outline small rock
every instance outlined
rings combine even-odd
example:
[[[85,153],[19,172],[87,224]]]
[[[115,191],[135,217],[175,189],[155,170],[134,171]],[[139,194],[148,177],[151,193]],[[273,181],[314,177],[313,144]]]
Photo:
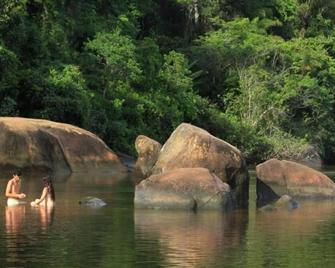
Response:
[[[299,207],[299,203],[290,196],[288,195],[282,195],[275,203],[271,204],[268,204],[264,206],[259,209],[261,211],[276,211],[280,209],[285,209],[290,211]]]
[[[106,205],[106,204],[107,203],[102,200],[98,198],[94,197],[85,197],[85,198],[79,201],[79,204],[85,205],[90,207],[97,208],[102,207]]]

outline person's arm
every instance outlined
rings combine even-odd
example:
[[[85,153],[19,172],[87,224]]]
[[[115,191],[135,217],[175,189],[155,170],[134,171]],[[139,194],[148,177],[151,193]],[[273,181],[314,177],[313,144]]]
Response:
[[[12,187],[12,183],[13,183],[11,179],[7,184],[6,191],[5,193],[6,197],[11,198],[15,198],[19,199],[23,198],[22,195],[23,194],[12,193],[11,191]]]
[[[48,193],[48,187],[44,187],[40,198],[37,202],[34,203],[37,205],[39,205],[46,197]]]

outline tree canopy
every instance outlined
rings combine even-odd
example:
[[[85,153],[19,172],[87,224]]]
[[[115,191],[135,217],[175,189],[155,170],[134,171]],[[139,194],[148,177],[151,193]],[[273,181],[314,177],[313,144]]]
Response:
[[[102,0],[55,1],[49,0],[0,0],[0,115],[41,118],[70,123],[93,131],[109,144],[116,151],[134,154],[134,141],[138,134],[145,134],[163,143],[175,127],[182,122],[190,122],[206,129],[215,135],[239,147],[251,164],[274,156],[278,157],[293,158],[311,146],[320,153],[325,163],[332,163],[335,153],[334,123],[335,109],[335,1],[325,0],[258,0],[242,1],[220,0],[147,0],[143,1],[125,0],[120,1]]]

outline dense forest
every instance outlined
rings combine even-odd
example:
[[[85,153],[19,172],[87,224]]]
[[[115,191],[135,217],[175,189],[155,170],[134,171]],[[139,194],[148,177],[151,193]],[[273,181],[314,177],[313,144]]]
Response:
[[[272,157],[293,158],[312,147],[318,151],[326,163],[332,163],[335,155],[335,40],[335,1],[328,0],[108,0],[0,0],[0,115],[40,118],[69,123],[85,128],[97,134],[115,151],[134,154],[134,139],[142,133],[163,143],[180,122],[190,122],[239,147],[251,164]]]

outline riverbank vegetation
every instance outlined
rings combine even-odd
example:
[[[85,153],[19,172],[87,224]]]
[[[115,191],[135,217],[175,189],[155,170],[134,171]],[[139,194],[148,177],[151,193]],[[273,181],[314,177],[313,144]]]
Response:
[[[335,36],[334,27],[335,2],[323,0],[255,0],[246,1],[230,0],[95,0],[64,0],[60,1],[44,0],[2,0],[0,4],[0,115],[40,118],[70,123],[87,129],[99,135],[110,147],[119,152],[134,153],[134,143],[136,136],[142,133],[163,143],[180,122],[190,122],[235,145],[244,153],[250,163],[261,161],[273,156],[293,158],[312,147],[319,152],[325,162],[330,162],[335,154],[334,122],[335,112]]]

